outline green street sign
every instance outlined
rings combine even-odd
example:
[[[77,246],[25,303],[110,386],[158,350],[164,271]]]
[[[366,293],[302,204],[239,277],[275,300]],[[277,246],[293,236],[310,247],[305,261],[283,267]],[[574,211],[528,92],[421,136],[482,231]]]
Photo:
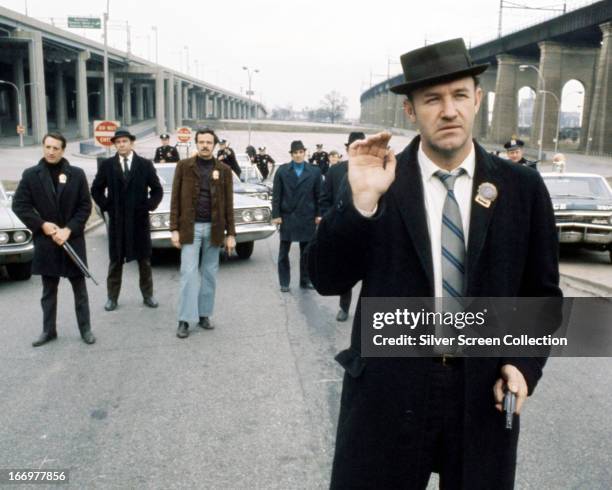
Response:
[[[85,17],[68,17],[68,28],[78,28],[101,29],[101,18]]]

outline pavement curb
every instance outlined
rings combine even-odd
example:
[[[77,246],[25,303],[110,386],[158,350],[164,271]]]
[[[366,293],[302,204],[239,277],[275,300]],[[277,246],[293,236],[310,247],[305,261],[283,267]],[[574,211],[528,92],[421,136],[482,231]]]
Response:
[[[570,286],[598,297],[608,298],[612,299],[612,287],[573,275],[564,273],[560,273],[561,280],[565,282]]]

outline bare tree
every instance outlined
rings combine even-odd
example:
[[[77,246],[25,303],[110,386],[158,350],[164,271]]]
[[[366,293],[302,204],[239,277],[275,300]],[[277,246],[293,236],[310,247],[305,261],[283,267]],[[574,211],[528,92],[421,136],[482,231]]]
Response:
[[[327,116],[332,124],[339,120],[343,118],[347,107],[347,98],[335,90],[325,95],[321,103],[323,107],[327,114]]]

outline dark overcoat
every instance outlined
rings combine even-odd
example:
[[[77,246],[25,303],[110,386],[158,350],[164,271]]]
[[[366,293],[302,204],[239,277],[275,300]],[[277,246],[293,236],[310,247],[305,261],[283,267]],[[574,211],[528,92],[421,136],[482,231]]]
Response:
[[[163,198],[163,190],[153,164],[150,160],[140,157],[134,152],[129,173],[126,178],[117,154],[101,163],[91,188],[92,197],[102,211],[107,212],[109,217],[108,228],[109,255],[111,262],[119,262],[137,260],[150,257],[152,252],[149,215],[149,211],[155,210]]]
[[[331,166],[330,166],[322,185],[322,189],[320,199],[320,205],[322,216],[329,211],[338,198],[342,182],[347,175],[348,169],[348,161],[343,161]]]
[[[299,178],[289,162],[280,166],[274,176],[272,204],[272,218],[283,218],[280,227],[280,241],[307,242],[311,240],[316,229],[315,218],[320,216],[319,203],[321,180],[321,174],[319,169],[313,165],[304,162],[304,169]]]
[[[65,251],[48,236],[44,234],[41,227],[46,222],[51,222],[61,227],[67,227],[72,231],[68,242],[86,264],[86,248],[84,232],[85,225],[91,213],[92,205],[87,181],[84,171],[80,168],[71,166],[64,158],[58,165],[62,165],[61,174],[66,175],[66,183],[60,181],[56,190],[50,174],[42,160],[35,166],[29,168],[24,171],[13,199],[12,208],[15,213],[33,233],[34,251],[32,274],[59,277],[73,277],[82,276],[81,272],[68,256]]]
[[[369,219],[359,214],[352,204],[349,185],[344,183],[341,196],[330,212],[325,215],[308,252],[309,274],[317,290],[324,295],[338,295],[362,280],[360,297],[429,297],[434,295],[433,268],[421,176],[417,158],[418,136],[398,158],[395,181],[380,201],[376,215]],[[428,381],[426,374],[430,360],[419,358],[363,358],[360,353],[361,302],[359,300],[353,326],[350,347],[335,357],[345,370],[331,488],[414,488],[414,474],[422,461],[425,400]],[[483,297],[559,296],[558,245],[551,201],[540,174],[490,155],[477,144],[472,199],[481,183],[488,182],[497,186],[498,198],[487,208],[472,202],[466,264],[466,297]],[[453,482],[453,487],[469,489],[512,489],[514,481],[519,419],[511,431],[505,430],[503,414],[494,409],[492,389],[504,364],[513,364],[523,373],[531,395],[542,374],[545,358],[465,358],[461,366],[463,378],[463,437],[457,451],[463,455],[461,470]]]

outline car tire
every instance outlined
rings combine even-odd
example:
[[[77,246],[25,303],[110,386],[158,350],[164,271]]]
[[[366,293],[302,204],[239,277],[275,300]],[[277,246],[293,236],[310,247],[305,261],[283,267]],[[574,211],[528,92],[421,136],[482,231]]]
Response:
[[[254,240],[249,242],[244,242],[236,244],[236,252],[239,258],[244,260],[248,259],[252,255],[254,248]]]
[[[14,280],[29,280],[32,274],[31,269],[32,262],[26,262],[28,263],[6,264],[7,271],[10,277]]]

